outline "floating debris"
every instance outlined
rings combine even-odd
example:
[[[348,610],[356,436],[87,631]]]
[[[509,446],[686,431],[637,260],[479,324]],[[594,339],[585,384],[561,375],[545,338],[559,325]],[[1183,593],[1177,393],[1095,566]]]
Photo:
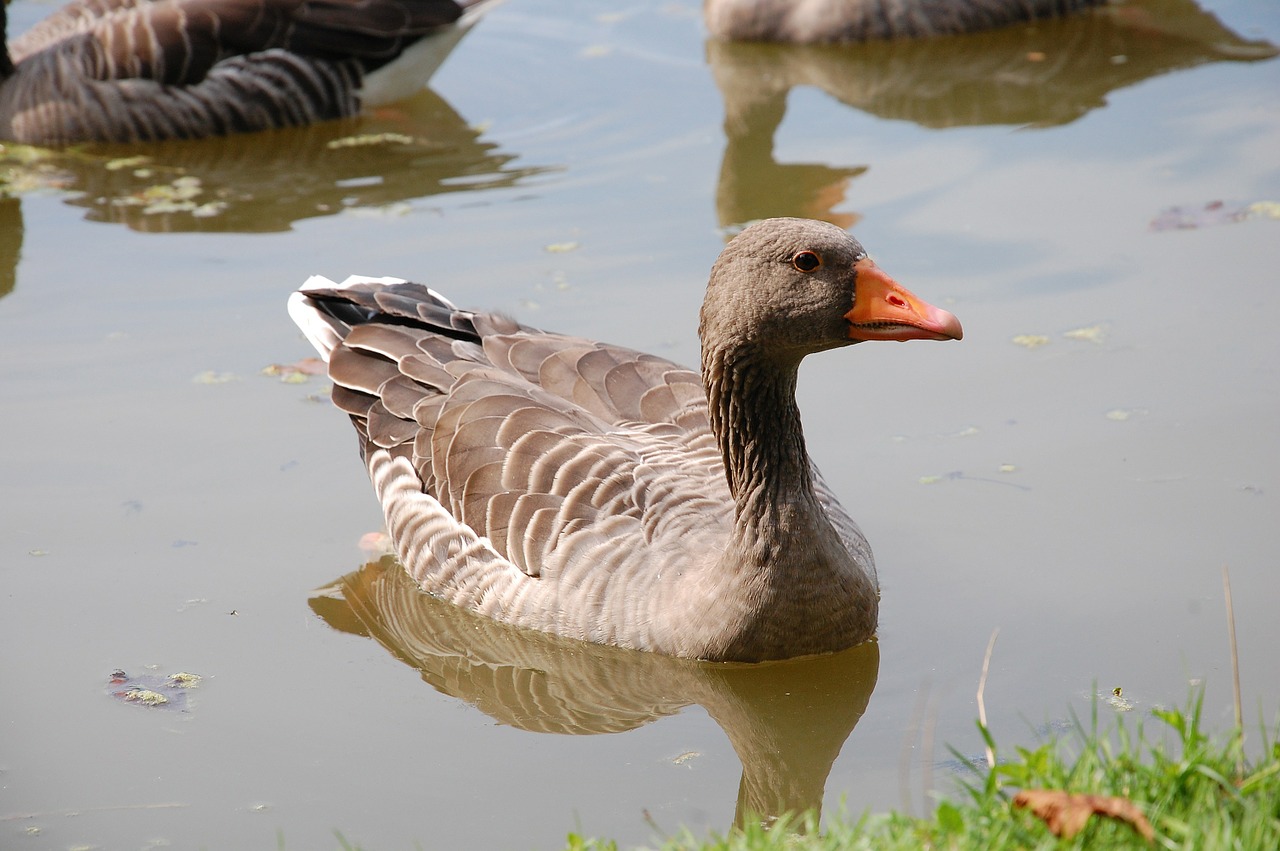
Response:
[[[1197,206],[1174,206],[1162,211],[1150,224],[1151,229],[1157,231],[1195,229],[1215,225],[1235,223],[1253,219],[1263,219],[1280,220],[1280,203],[1273,201],[1258,201],[1250,203],[1216,200]]]
[[[1275,220],[1280,220],[1280,202],[1268,201],[1261,201],[1250,204],[1248,208],[1249,217],[1254,218],[1265,218]]]
[[[27,194],[49,190],[58,191],[71,189],[76,183],[75,176],[57,163],[58,156],[55,152],[38,147],[0,142],[0,196],[16,197]]]
[[[111,205],[119,207],[140,207],[144,215],[186,213],[202,218],[215,216],[225,211],[228,206],[226,202],[218,200],[196,200],[206,192],[200,178],[190,175],[180,175],[169,182],[154,184],[130,195],[111,199]],[[151,177],[150,170],[134,171],[136,177]]]
[[[1114,709],[1119,712],[1127,712],[1131,711],[1135,708],[1135,704],[1130,700],[1123,697],[1123,692],[1122,687],[1117,686],[1111,690],[1109,694],[1104,696],[1105,702]]]
[[[283,383],[292,384],[298,384],[305,383],[312,375],[325,375],[327,371],[327,364],[318,357],[306,357],[292,364],[272,364],[262,369],[260,374],[267,376],[279,377]]]
[[[402,145],[409,145],[415,142],[414,138],[400,133],[385,132],[381,133],[359,134],[334,139],[326,143],[326,148],[332,150],[345,148],[362,147],[391,144]]]
[[[1110,420],[1118,422],[1123,422],[1128,420],[1135,416],[1144,415],[1148,412],[1143,408],[1127,409],[1117,408],[1106,412],[1105,417]]]
[[[700,752],[694,751],[687,751],[673,758],[672,763],[675,765],[682,765],[702,755]]]
[[[109,677],[108,689],[111,695],[127,703],[154,708],[181,711],[186,711],[189,691],[197,687],[203,677],[186,671],[168,675],[150,674],[131,676],[121,669],[116,669]]]
[[[1019,468],[1015,464],[1000,464],[997,470],[1001,473],[1012,473],[1017,472]]]
[[[136,169],[142,166],[148,165],[153,161],[150,157],[143,155],[135,155],[137,156],[122,157],[109,160],[104,164],[104,168],[109,171],[116,171],[126,169]]]
[[[554,243],[546,245],[543,249],[549,253],[568,253],[576,250],[580,247],[580,243],[576,241],[565,241],[567,242]]]
[[[212,370],[205,370],[192,378],[193,383],[209,385],[223,384],[238,380],[238,376],[233,373],[227,372],[219,372]]]
[[[1079,341],[1100,344],[1104,341],[1106,332],[1104,327],[1100,325],[1094,325],[1075,329],[1064,332],[1063,336],[1069,339]]]
[[[162,694],[149,689],[138,687],[130,687],[121,692],[117,693],[117,696],[128,702],[134,702],[149,706],[159,706],[168,703],[168,698]]]
[[[1008,486],[1024,491],[1030,491],[1031,487],[1010,481],[980,476],[970,475],[962,471],[954,471],[946,474],[921,476],[917,483],[924,485],[931,485],[949,481],[966,481],[987,483]]]
[[[1050,341],[1049,337],[1042,335],[1036,335],[1025,334],[1012,337],[1010,342],[1028,349],[1035,349],[1047,345]]]
[[[386,205],[364,206],[357,206],[345,207],[343,214],[365,219],[380,219],[401,218],[413,213],[413,206],[406,202],[395,202]]]

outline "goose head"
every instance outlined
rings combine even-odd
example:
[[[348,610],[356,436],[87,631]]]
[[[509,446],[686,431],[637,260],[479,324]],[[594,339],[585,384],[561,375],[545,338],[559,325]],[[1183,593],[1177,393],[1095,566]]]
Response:
[[[902,287],[874,263],[859,242],[846,232],[825,222],[781,217],[753,223],[728,244],[713,267],[701,313],[700,330],[705,355],[708,349],[749,350],[781,362],[797,362],[807,354],[870,340],[960,340],[963,333],[958,319],[949,312],[929,304]]]

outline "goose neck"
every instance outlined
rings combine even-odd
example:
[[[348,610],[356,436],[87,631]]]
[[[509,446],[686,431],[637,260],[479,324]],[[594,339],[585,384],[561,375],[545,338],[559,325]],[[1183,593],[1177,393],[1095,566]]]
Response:
[[[720,448],[738,525],[759,529],[782,528],[781,515],[794,515],[796,511],[819,510],[813,491],[811,468],[795,397],[799,361],[781,360],[749,349],[729,350],[721,349],[704,356],[703,377],[707,387],[712,428]]]

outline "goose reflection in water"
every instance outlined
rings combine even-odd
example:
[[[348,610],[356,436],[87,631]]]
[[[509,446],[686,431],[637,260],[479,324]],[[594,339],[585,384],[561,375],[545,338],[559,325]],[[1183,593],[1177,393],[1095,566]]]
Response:
[[[885,119],[909,121],[931,129],[986,125],[1041,127],[1065,125],[1106,104],[1109,93],[1161,75],[1213,62],[1266,60],[1277,56],[1277,46],[1262,40],[1244,40],[1190,0],[1135,0],[1119,6],[1104,6],[1066,17],[981,33],[917,40],[904,39],[841,45],[788,45],[707,41],[707,60],[724,102],[726,144],[715,198],[720,227],[728,231],[759,218],[786,216],[821,219],[847,229],[860,218],[843,209],[850,182],[868,166],[778,162],[774,152],[775,135],[783,119],[791,88],[812,85],[848,106]]]
[[[42,168],[62,171],[61,186],[75,193],[66,203],[88,209],[87,220],[122,224],[141,232],[287,232],[296,221],[357,210],[381,211],[434,195],[509,186],[547,169],[512,166],[515,156],[486,140],[440,96],[426,88],[412,98],[373,115],[298,128],[194,141],[173,141],[125,146],[94,146],[63,154],[52,153],[40,161]]]
[[[511,627],[424,595],[390,555],[317,590],[311,600],[311,608],[334,629],[373,638],[401,661],[419,670],[423,679],[438,691],[471,704],[503,724],[532,732],[582,735],[625,732],[676,713],[693,704],[701,705],[725,732],[742,764],[734,824],[743,825],[750,819],[771,820],[784,813],[821,808],[824,787],[834,761],[865,710],[877,678],[879,655],[875,641],[832,655],[765,664],[706,663],[574,641]]]
[[[24,234],[20,195],[23,186],[55,188],[68,194],[65,204],[85,208],[88,221],[122,224],[137,232],[263,233],[288,231],[300,220],[340,214],[394,215],[406,205],[437,195],[510,187],[556,167],[513,165],[517,155],[502,151],[498,144],[487,140],[434,91],[426,88],[410,99],[372,115],[298,128],[209,139],[116,146],[87,146],[68,151],[0,150],[0,168],[14,197],[5,195],[6,184],[0,184],[0,299],[12,291]]]
[[[16,269],[23,241],[24,228],[19,199],[15,197],[8,197],[0,192],[0,300],[12,292],[16,284]]]

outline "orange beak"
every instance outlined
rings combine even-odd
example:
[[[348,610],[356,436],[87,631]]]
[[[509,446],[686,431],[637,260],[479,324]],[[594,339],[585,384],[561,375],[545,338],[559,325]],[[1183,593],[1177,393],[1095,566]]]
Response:
[[[851,339],[860,341],[881,340],[903,341],[920,339],[937,340],[961,340],[963,333],[959,320],[951,313],[931,305],[915,296],[892,279],[867,257],[855,263],[855,304],[845,317],[850,324],[848,334]]]

